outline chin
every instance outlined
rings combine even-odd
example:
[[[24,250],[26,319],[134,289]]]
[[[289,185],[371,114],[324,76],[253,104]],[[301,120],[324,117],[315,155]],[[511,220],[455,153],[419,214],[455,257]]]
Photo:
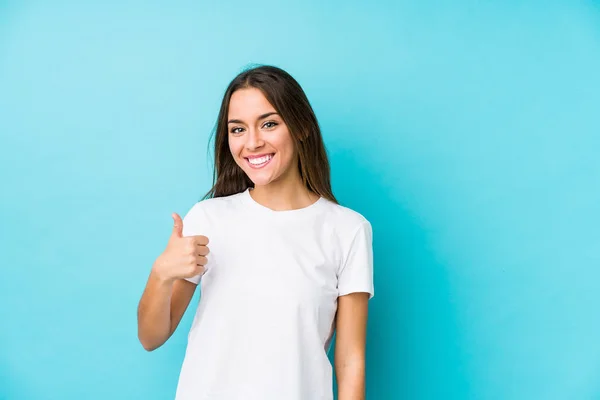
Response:
[[[265,186],[273,181],[273,171],[270,172],[271,168],[265,169],[255,169],[248,166],[246,159],[238,160],[237,159],[237,163],[247,177],[253,182],[255,186]]]
[[[248,176],[255,186],[266,186],[273,182],[274,180],[269,177],[253,176],[252,174],[248,174]]]

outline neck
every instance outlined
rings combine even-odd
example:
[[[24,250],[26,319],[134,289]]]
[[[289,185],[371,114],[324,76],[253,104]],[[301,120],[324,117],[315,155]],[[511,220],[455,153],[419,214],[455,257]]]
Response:
[[[309,206],[319,199],[320,196],[308,190],[299,179],[291,181],[273,182],[264,186],[256,186],[251,191],[251,195],[254,200],[260,204],[275,211],[279,211],[292,210],[304,208]]]

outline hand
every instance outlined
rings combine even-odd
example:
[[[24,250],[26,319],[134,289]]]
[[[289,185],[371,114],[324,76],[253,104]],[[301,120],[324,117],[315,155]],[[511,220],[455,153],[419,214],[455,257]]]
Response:
[[[207,256],[209,252],[207,245],[209,241],[207,237],[203,236],[195,236],[183,237],[183,222],[181,218],[177,213],[173,213],[174,224],[172,233],[165,250],[156,260],[153,267],[154,272],[162,279],[166,281],[175,281],[176,279],[189,278],[204,273],[207,262]]]

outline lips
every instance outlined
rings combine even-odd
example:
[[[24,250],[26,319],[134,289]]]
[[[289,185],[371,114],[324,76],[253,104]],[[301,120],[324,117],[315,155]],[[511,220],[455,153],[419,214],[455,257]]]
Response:
[[[246,157],[245,158],[249,166],[254,169],[259,169],[264,167],[270,163],[274,156],[274,152],[269,154],[264,154]]]

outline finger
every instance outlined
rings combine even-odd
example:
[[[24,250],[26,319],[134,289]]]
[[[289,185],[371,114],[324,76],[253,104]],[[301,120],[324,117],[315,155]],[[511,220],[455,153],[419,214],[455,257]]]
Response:
[[[180,238],[183,237],[183,222],[181,218],[177,213],[173,213],[172,216],[174,223],[172,234],[172,236]]]
[[[198,265],[203,266],[207,264],[208,260],[206,257],[202,256],[197,256],[196,259],[196,265]]]
[[[206,246],[198,246],[197,249],[197,254],[203,256],[205,256],[209,254],[210,252],[209,248]]]
[[[194,270],[194,275],[200,275],[204,273],[205,271],[205,267],[203,266],[197,265]]]
[[[198,235],[199,236],[194,236],[193,239],[195,244],[201,246],[205,246],[209,244],[209,240],[206,236]]]

